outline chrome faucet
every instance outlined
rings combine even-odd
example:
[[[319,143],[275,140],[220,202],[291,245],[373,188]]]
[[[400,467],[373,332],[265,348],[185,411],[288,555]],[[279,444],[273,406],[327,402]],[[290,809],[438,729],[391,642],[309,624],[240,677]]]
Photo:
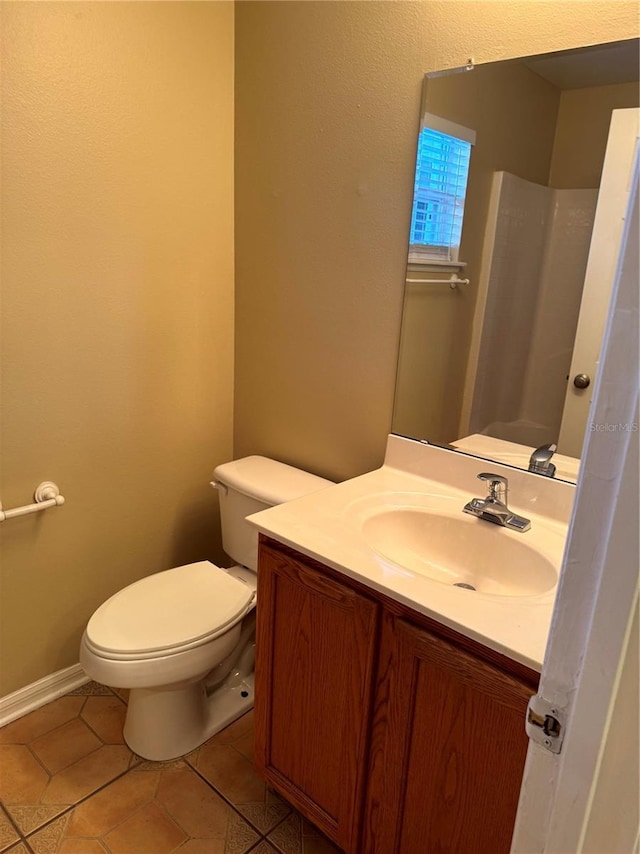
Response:
[[[537,448],[532,454],[529,462],[528,471],[538,473],[550,477],[555,476],[556,466],[551,463],[551,459],[557,448],[556,443],[550,443]]]
[[[517,531],[524,532],[530,529],[531,525],[530,520],[513,513],[509,510],[507,502],[508,498],[508,479],[495,473],[481,473],[477,475],[478,479],[488,482],[489,495],[485,498],[474,498],[464,506],[463,511],[479,518]]]

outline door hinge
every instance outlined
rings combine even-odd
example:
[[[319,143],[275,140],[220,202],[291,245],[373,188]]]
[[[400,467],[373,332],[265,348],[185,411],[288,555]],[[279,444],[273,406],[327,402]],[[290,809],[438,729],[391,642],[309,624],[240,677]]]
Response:
[[[564,735],[566,715],[565,710],[560,708],[540,695],[531,696],[528,704],[525,725],[526,732],[530,739],[539,744],[551,752],[556,754],[560,753]]]

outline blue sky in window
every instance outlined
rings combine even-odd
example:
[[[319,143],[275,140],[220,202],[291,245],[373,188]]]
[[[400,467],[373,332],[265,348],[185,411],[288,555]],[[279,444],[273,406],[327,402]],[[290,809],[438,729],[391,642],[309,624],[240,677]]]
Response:
[[[434,256],[445,258],[451,248],[459,246],[460,241],[470,157],[471,143],[429,128],[424,128],[419,136],[410,238],[410,243],[434,247]]]

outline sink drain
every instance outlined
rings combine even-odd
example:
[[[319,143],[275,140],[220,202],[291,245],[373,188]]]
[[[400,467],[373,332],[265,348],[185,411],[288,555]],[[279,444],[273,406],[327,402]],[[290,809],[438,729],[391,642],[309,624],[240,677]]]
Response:
[[[476,589],[473,585],[466,583],[460,582],[458,583],[454,583],[453,587],[454,586],[475,591]]]

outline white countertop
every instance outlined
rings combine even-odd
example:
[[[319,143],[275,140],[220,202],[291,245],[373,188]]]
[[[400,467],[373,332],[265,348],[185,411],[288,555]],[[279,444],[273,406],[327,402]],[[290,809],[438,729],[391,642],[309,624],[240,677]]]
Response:
[[[484,486],[474,479],[482,468],[510,477],[510,507],[531,519],[532,529],[526,533],[508,532],[508,536],[537,539],[544,537],[544,549],[560,570],[574,488],[568,484],[549,484],[550,479],[512,470],[437,448],[395,437],[390,437],[384,466],[377,470],[250,516],[247,520],[261,532],[401,603],[537,671],[541,671],[556,589],[537,596],[495,596],[453,587],[390,564],[372,551],[360,530],[359,515],[367,502],[384,501],[385,495],[403,493],[443,496],[462,507],[471,497],[484,495]],[[426,478],[424,473],[432,473],[437,479]],[[420,454],[419,464],[415,466],[415,454]],[[453,477],[446,477],[444,472],[453,472]],[[460,489],[467,481],[469,489]],[[471,520],[483,525],[491,523]],[[409,466],[419,475],[407,470]]]

